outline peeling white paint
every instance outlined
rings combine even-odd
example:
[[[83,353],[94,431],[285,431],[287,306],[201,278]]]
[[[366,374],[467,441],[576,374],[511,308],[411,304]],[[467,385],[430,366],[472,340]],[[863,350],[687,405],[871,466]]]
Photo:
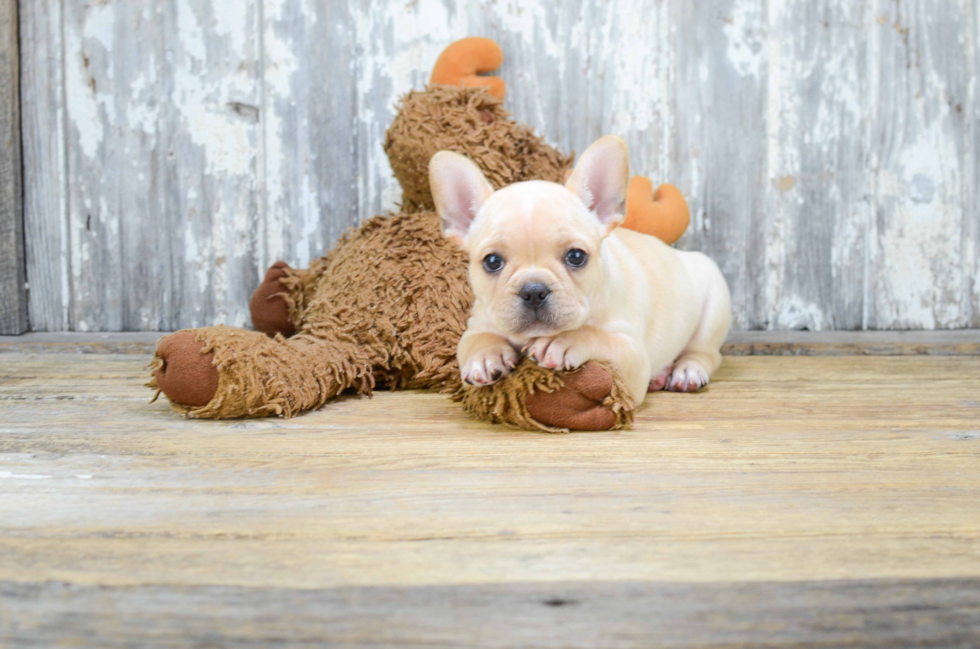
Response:
[[[831,328],[856,319],[840,309],[862,310],[865,327],[964,327],[980,304],[980,261],[969,241],[979,236],[975,217],[976,149],[976,31],[954,14],[970,7],[963,1],[938,14],[930,0],[868,8],[841,0],[828,0],[816,13],[806,0],[729,0],[712,10],[658,0],[583,1],[574,11],[542,0],[463,3],[447,0],[326,6],[316,0],[177,0],[147,8],[112,2],[77,4],[50,14],[51,34],[63,65],[50,67],[65,78],[25,75],[26,81],[64,89],[64,101],[38,131],[38,149],[50,153],[39,173],[68,174],[61,184],[72,192],[57,201],[67,218],[49,217],[62,237],[48,261],[62,279],[61,313],[43,320],[97,331],[127,321],[138,326],[244,323],[249,291],[275,258],[304,267],[351,221],[396,208],[401,195],[381,145],[400,95],[423,85],[439,52],[454,39],[470,35],[495,36],[505,48],[506,107],[561,149],[582,151],[594,137],[616,131],[630,143],[632,170],[660,182],[680,182],[692,206],[692,230],[682,245],[712,240],[719,263],[731,275],[741,326]],[[118,293],[130,279],[119,251],[142,236],[160,238],[154,261],[159,289],[140,304]],[[149,215],[133,214],[152,194],[157,212],[175,211],[165,237]],[[742,143],[753,159],[739,159],[716,139],[718,122],[731,128],[722,137]],[[828,286],[860,285],[848,304],[831,304]],[[823,275],[814,280],[805,264],[814,264]]]
[[[264,33],[265,61],[265,70],[264,83],[267,91],[282,100],[288,100],[292,95],[292,88],[293,78],[300,67],[299,60],[295,50],[296,44],[292,39],[282,37],[276,29],[266,29]]]
[[[239,58],[244,58],[248,57],[247,47],[249,40],[250,29],[242,27],[250,24],[250,18],[249,14],[254,8],[253,4],[240,0],[215,0],[209,3],[214,23],[214,34],[226,38],[229,45],[229,50],[232,56]]]
[[[199,77],[185,70],[178,70],[175,76],[175,89],[173,95],[175,106],[186,122],[185,131],[192,141],[202,147],[207,161],[206,173],[215,175],[246,175],[250,173],[254,162],[253,128],[248,124],[232,121],[229,117],[226,105],[222,100],[221,93]]]
[[[432,66],[445,44],[468,34],[465,12],[459,6],[451,17],[446,6],[440,0],[420,0],[416,4],[405,5],[393,3],[364,3],[351,8],[351,17],[358,47],[356,90],[359,97],[371,98],[361,104],[357,117],[357,128],[363,141],[361,151],[368,154],[368,166],[359,166],[358,186],[361,208],[360,219],[370,218],[376,213],[396,210],[401,197],[401,190],[394,178],[389,164],[381,146],[385,131],[393,117],[397,99],[410,90],[423,88]],[[386,37],[390,34],[396,39],[392,42]]]
[[[727,38],[727,58],[735,69],[743,76],[760,77],[765,56],[765,40],[762,31],[762,8],[759,0],[737,0],[733,4],[731,14],[723,18],[725,22],[724,33]],[[780,8],[778,0],[772,0],[769,13],[778,12]]]
[[[826,327],[822,306],[809,302],[798,296],[790,295],[781,301],[775,316],[772,329],[823,331]]]
[[[177,36],[186,55],[196,62],[203,63],[206,58],[206,46],[204,34],[199,23],[199,19],[190,0],[177,0],[176,8],[178,32]]]
[[[945,134],[942,114],[913,137],[896,159],[891,172],[882,174],[882,194],[890,203],[892,219],[879,233],[879,253],[883,258],[896,260],[884,277],[876,298],[879,310],[885,318],[900,322],[903,327],[928,329],[966,323],[959,298],[965,287],[965,279],[958,261],[962,252],[959,236],[964,216],[960,190],[961,179],[955,142]],[[920,186],[925,181],[931,186],[929,200],[925,200]],[[933,179],[933,174],[941,174],[940,178]],[[951,266],[959,272],[949,272]]]
[[[764,58],[770,91],[766,95],[766,145],[770,204],[769,213],[765,215],[764,246],[765,253],[763,286],[768,308],[767,329],[781,328],[785,315],[779,311],[788,307],[787,296],[783,295],[783,277],[788,253],[788,240],[792,235],[792,223],[787,217],[787,202],[795,196],[786,197],[783,193],[795,191],[782,179],[792,179],[800,172],[800,155],[792,143],[798,126],[799,101],[794,85],[798,71],[790,68],[794,60],[793,34],[778,29],[778,36],[769,39]],[[731,20],[725,30],[729,40],[728,57],[742,75],[758,76],[758,66],[763,58],[763,53],[750,52],[750,48],[759,46],[751,36],[762,27],[754,4],[736,3]],[[776,25],[786,21],[784,14],[786,7],[782,1],[774,0],[768,4],[767,24]]]
[[[71,31],[66,36],[65,94],[68,113],[78,137],[78,143],[84,155],[89,158],[95,158],[104,138],[103,122],[100,109],[100,103],[94,81],[88,66],[90,64],[89,43],[81,38],[77,31]],[[105,10],[98,15],[105,16],[108,10]]]

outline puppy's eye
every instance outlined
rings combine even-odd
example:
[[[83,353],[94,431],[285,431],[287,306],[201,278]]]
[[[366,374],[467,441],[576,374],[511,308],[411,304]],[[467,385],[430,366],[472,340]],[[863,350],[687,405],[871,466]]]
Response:
[[[495,273],[501,270],[504,266],[504,259],[495,253],[491,253],[486,256],[483,261],[483,268],[489,273]]]
[[[571,249],[565,256],[565,263],[569,266],[575,268],[580,268],[584,266],[588,260],[588,256],[585,251],[575,248],[577,249]]]

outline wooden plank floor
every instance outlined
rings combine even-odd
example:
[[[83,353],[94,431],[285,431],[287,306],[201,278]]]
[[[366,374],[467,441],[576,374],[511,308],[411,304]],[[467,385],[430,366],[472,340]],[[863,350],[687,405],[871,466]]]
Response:
[[[696,395],[650,394],[631,431],[550,435],[509,430],[472,421],[444,396],[423,392],[378,394],[374,399],[345,398],[295,420],[195,421],[180,418],[142,389],[148,357],[134,354],[0,353],[0,646],[71,644],[83,646],[264,646],[274,642],[315,645],[604,646],[698,645],[703,646],[977,646],[980,642],[980,356],[824,357],[729,357],[708,390]]]

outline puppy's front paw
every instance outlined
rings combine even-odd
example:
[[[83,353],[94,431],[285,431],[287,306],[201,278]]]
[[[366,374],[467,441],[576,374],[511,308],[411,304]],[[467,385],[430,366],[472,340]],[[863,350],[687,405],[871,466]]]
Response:
[[[528,357],[542,367],[550,369],[562,369],[569,370],[578,368],[590,359],[584,347],[577,343],[574,335],[560,334],[553,338],[544,337],[535,339],[525,349]]]
[[[472,354],[461,366],[461,377],[464,382],[471,385],[483,386],[492,384],[511,373],[516,365],[519,358],[518,353],[507,343],[486,347]]]
[[[670,391],[679,392],[695,392],[708,384],[709,380],[708,372],[697,362],[688,360],[677,364],[668,380],[666,389]]]

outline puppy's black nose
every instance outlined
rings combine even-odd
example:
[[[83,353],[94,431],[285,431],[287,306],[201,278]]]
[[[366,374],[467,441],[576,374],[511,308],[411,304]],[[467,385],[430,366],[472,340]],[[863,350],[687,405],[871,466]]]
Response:
[[[519,290],[519,295],[524,302],[525,306],[536,309],[542,306],[546,301],[551,291],[545,284],[539,283],[532,283],[524,286]]]

